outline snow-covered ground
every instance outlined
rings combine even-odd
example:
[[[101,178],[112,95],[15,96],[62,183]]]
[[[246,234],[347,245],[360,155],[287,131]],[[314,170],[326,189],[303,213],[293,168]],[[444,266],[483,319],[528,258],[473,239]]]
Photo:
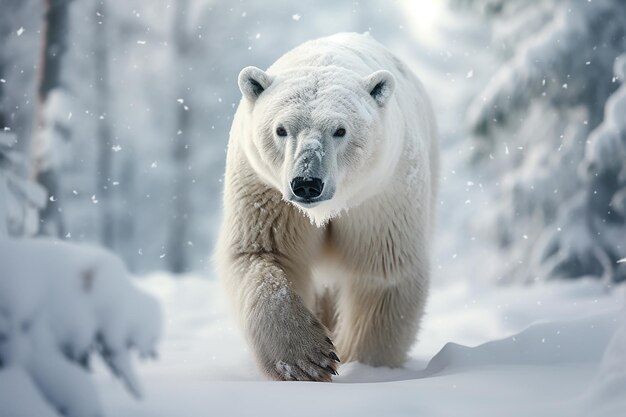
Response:
[[[626,391],[623,346],[626,333],[626,317],[623,311],[626,287],[608,293],[598,281],[557,282],[525,287],[470,286],[465,279],[434,287],[419,339],[404,369],[374,368],[355,363],[343,364],[333,383],[266,382],[256,369],[251,354],[230,316],[228,305],[218,282],[198,277],[174,279],[164,274],[156,274],[140,280],[140,286],[161,300],[165,313],[166,327],[158,361],[140,364],[139,373],[145,388],[145,399],[137,402],[126,393],[120,383],[102,369],[97,372],[98,386],[107,415],[119,417],[165,416],[192,417],[211,415],[222,416],[283,416],[303,415],[372,416],[589,416],[619,416],[618,410],[626,410]],[[600,364],[614,332],[613,350],[619,353]]]

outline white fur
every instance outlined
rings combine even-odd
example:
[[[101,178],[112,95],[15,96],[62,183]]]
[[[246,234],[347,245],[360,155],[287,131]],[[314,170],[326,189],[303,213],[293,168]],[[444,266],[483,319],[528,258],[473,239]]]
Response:
[[[242,71],[238,80],[243,96],[231,128],[226,174],[224,218],[216,255],[219,267],[261,368],[273,379],[328,380],[337,365],[330,354],[336,347],[325,339],[331,335],[342,361],[356,360],[373,365],[401,366],[417,332],[427,293],[429,277],[429,245],[432,235],[438,164],[437,140],[434,116],[423,86],[407,67],[368,35],[340,34],[305,43],[284,55],[265,72],[251,66]],[[325,184],[320,203],[296,202],[289,182],[296,176],[319,176]],[[341,126],[347,132],[343,138],[334,135]],[[276,134],[278,126],[284,128],[288,136]]]

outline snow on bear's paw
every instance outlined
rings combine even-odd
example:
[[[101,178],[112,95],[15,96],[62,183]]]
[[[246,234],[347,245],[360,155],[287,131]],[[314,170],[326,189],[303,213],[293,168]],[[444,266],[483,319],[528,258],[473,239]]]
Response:
[[[428,290],[429,272],[429,248],[433,230],[438,164],[437,135],[433,111],[422,84],[406,65],[368,35],[344,33],[304,43],[281,57],[267,71],[254,67],[243,68],[237,81],[243,96],[232,123],[225,176],[224,217],[217,249],[217,265],[261,370],[274,379],[328,381],[340,361],[358,361],[374,366],[401,367],[417,333]]]

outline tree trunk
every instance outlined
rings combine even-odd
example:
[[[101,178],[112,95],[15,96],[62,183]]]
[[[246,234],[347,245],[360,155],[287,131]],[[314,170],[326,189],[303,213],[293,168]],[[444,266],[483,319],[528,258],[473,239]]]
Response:
[[[69,8],[70,0],[46,0],[46,6],[45,23],[43,33],[43,46],[38,93],[37,116],[36,114],[37,125],[33,142],[35,159],[35,176],[37,180],[47,191],[50,198],[45,208],[40,214],[41,224],[40,233],[48,235],[59,236],[65,235],[65,229],[61,207],[61,196],[58,171],[59,167],[50,155],[56,151],[50,142],[53,134],[62,135],[65,139],[69,139],[69,132],[65,129],[54,125],[54,120],[47,120],[44,116],[44,110],[51,92],[56,89],[62,88],[61,77],[63,56],[67,48],[67,31],[69,23]]]
[[[108,59],[108,36],[107,27],[108,15],[104,1],[100,0],[96,5],[96,17],[94,44],[94,53],[96,78],[95,83],[96,87],[97,129],[96,135],[97,139],[98,153],[96,182],[96,188],[98,195],[100,215],[100,239],[102,244],[109,248],[114,248],[116,237],[116,227],[115,229],[112,177],[113,164],[112,157],[113,148],[110,117],[108,113],[110,94]]]
[[[178,103],[176,132],[173,141],[172,156],[176,172],[172,211],[172,218],[170,226],[168,242],[168,266],[172,272],[179,273],[186,271],[188,267],[188,261],[186,253],[190,207],[190,195],[189,190],[190,184],[189,169],[189,143],[190,105],[183,73],[177,75],[177,96],[184,99],[182,103]],[[186,30],[186,15],[188,11],[188,0],[179,0],[175,11],[173,29],[175,56],[175,62],[179,68],[185,68],[184,62],[188,59],[190,40]]]
[[[124,158],[120,163],[119,178],[124,179],[120,183],[116,191],[118,195],[117,200],[121,209],[116,212],[116,219],[115,217],[116,229],[115,233],[116,241],[116,249],[118,253],[123,254],[127,265],[131,271],[135,271],[137,267],[138,259],[135,255],[138,249],[136,235],[136,217],[138,213],[135,208],[139,206],[138,201],[138,194],[135,181],[136,177],[136,152],[131,141],[127,141],[124,151]]]
[[[5,129],[9,129],[8,123],[8,119],[5,114],[5,110],[1,104],[5,93],[4,91],[5,87],[4,88],[4,83],[0,82],[0,131],[4,131]],[[0,79],[4,79],[4,64],[0,58]],[[4,41],[0,35],[0,42]]]

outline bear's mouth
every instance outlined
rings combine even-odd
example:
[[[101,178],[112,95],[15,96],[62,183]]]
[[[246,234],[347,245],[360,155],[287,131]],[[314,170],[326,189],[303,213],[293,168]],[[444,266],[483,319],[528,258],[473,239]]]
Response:
[[[316,207],[316,206],[328,199],[322,199],[320,198],[312,200],[313,199],[304,199],[293,196],[289,201],[307,209]]]

